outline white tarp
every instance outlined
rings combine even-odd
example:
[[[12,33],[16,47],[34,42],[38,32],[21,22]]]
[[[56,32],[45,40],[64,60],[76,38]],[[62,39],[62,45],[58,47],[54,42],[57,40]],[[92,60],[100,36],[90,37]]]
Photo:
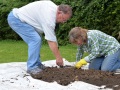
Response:
[[[6,63],[0,64],[0,90],[113,90],[111,89],[102,89],[102,86],[101,89],[97,86],[83,82],[79,81],[75,81],[75,82],[70,84],[66,86],[64,86],[60,85],[55,82],[49,83],[50,82],[45,82],[40,80],[34,79],[26,73],[26,62],[14,62],[10,63]],[[56,66],[55,60],[51,60],[43,62],[44,65],[47,66]],[[73,62],[69,62],[65,60],[64,59],[64,64],[67,65],[72,65],[75,63]],[[82,67],[85,68],[87,67]]]

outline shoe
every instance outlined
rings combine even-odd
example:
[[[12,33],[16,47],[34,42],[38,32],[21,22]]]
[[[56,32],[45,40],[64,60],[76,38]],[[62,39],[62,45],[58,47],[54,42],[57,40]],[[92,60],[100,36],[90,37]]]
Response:
[[[45,69],[45,67],[42,63],[41,65],[33,69],[29,70],[27,70],[27,74],[28,72],[33,78],[38,79],[39,78],[39,74]]]
[[[43,64],[42,64],[39,66],[38,67],[43,70],[46,68]]]

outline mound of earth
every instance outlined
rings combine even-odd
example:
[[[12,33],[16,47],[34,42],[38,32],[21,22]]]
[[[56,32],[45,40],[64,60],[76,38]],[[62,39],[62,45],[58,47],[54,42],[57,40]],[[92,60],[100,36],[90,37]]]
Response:
[[[120,74],[116,74],[113,72],[106,72],[98,70],[89,70],[77,69],[73,67],[64,67],[60,68],[54,67],[46,67],[46,69],[42,72],[35,76],[31,76],[34,78],[48,82],[52,82],[56,81],[57,83],[65,86],[75,81],[81,81],[95,85],[100,86],[104,85],[107,86],[103,88],[112,88],[114,90],[120,90]]]

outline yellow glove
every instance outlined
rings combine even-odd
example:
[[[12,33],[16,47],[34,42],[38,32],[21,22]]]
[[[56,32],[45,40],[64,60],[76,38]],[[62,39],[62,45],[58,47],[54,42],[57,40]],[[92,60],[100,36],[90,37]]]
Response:
[[[86,60],[82,59],[76,63],[75,66],[77,69],[81,68],[82,66],[87,64]]]

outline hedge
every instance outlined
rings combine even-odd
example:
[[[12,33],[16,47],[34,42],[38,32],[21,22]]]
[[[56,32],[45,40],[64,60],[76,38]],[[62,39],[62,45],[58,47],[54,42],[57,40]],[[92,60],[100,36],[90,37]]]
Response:
[[[80,26],[89,29],[97,29],[102,31],[110,35],[115,37],[117,40],[118,34],[118,33],[120,30],[120,1],[118,0],[51,0],[54,2],[58,5],[62,3],[63,4],[67,4],[71,5],[72,9],[73,9],[73,13],[72,18],[67,21],[67,22],[63,24],[59,24],[59,27],[56,32],[59,44],[60,45],[65,45],[69,43],[68,38],[68,34],[71,29],[72,28],[76,26]],[[0,2],[0,16],[1,20],[0,21],[0,40],[8,39],[21,40],[21,39],[9,26],[7,22],[7,17],[8,13],[12,10],[12,8],[16,7],[20,7],[28,3],[34,1],[38,1],[36,0],[2,0],[2,2]],[[42,41],[45,42],[45,40]]]

